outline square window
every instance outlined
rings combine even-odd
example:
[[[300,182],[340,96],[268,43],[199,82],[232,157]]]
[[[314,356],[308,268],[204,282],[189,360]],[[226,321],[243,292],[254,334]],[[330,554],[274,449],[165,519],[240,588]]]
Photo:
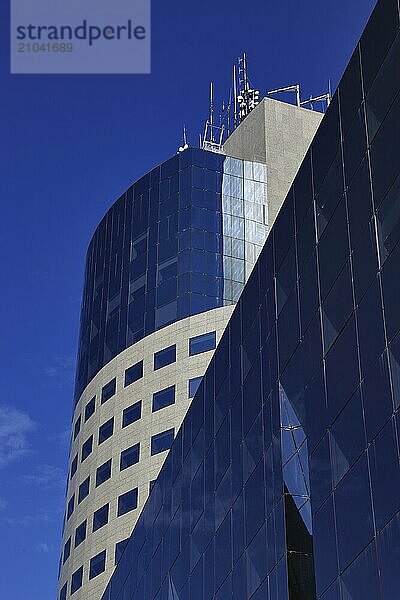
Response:
[[[211,350],[215,349],[216,345],[216,331],[207,333],[189,339],[189,355],[191,356],[195,355]]]
[[[89,577],[89,581],[100,574],[105,571],[106,549],[90,560]]]
[[[93,532],[97,530],[102,527],[108,523],[109,509],[109,504],[106,504],[95,512],[93,516]]]
[[[111,477],[111,465],[112,461],[110,458],[109,460],[97,468],[96,475],[96,487],[97,487],[106,481]]]
[[[75,537],[74,546],[75,548],[81,544],[85,539],[86,537],[87,526],[87,522],[86,520],[83,522],[76,528],[75,533]]]
[[[79,416],[75,423],[74,430],[74,440],[76,439],[79,433],[81,426],[81,416]]]
[[[95,410],[95,405],[96,397],[93,397],[88,403],[85,408],[85,416],[84,418],[85,422],[94,414]]]
[[[93,447],[93,435],[91,435],[86,441],[83,445],[82,448],[81,462],[82,462],[91,454]]]
[[[176,361],[176,345],[173,345],[169,347],[159,351],[154,354],[154,370],[157,370]]]
[[[110,419],[102,425],[100,426],[99,430],[99,434],[98,443],[101,444],[113,435],[114,425],[114,417]]]
[[[76,472],[77,471],[78,455],[76,454],[71,464],[70,475],[70,479],[72,479]]]
[[[80,484],[78,494],[78,504],[89,494],[90,480],[90,476],[89,476]]]
[[[118,563],[124,551],[129,540],[129,538],[127,538],[117,543],[115,547],[115,565]]]
[[[151,456],[167,450],[171,447],[174,437],[174,428],[167,430],[151,437]]]
[[[71,547],[71,536],[67,541],[64,546],[63,557],[63,564],[66,562],[70,555]]]
[[[121,471],[139,462],[140,446],[139,442],[131,447],[121,452],[120,461],[120,469]]]
[[[167,406],[171,405],[175,403],[175,385],[160,391],[153,394],[153,403],[152,408],[153,412],[157,411]]]
[[[141,417],[141,407],[142,403],[139,401],[123,410],[122,427],[125,427],[140,419]]]
[[[74,509],[75,495],[73,495],[70,499],[68,503],[67,512],[67,520],[70,518],[72,514]]]
[[[118,509],[117,516],[120,516],[135,509],[137,507],[138,497],[138,488],[129,491],[119,496],[118,501]]]
[[[66,600],[67,590],[67,583],[65,583],[60,592],[59,599],[60,600]]]
[[[116,378],[114,378],[102,388],[101,400],[101,404],[103,404],[111,398],[116,392]]]
[[[193,398],[195,395],[198,389],[203,378],[204,377],[195,377],[197,378],[190,379],[189,382],[189,391],[188,389],[189,398]]]
[[[71,581],[71,594],[72,594],[78,590],[82,585],[83,577],[83,566],[81,566],[78,570],[73,573]]]
[[[125,387],[135,382],[143,377],[143,361],[140,361],[132,366],[126,370],[125,371],[125,378],[124,385]]]

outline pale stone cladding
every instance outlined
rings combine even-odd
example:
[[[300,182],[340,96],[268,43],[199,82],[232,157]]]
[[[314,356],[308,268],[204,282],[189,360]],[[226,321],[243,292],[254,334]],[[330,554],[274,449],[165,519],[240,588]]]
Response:
[[[72,574],[83,565],[83,585],[71,596],[77,600],[99,599],[103,592],[115,566],[115,547],[117,543],[129,537],[149,494],[150,482],[156,479],[168,451],[151,456],[150,444],[152,436],[172,428],[177,432],[183,420],[190,402],[188,391],[188,380],[204,375],[214,351],[204,352],[193,356],[189,356],[189,339],[215,330],[217,344],[235,307],[230,306],[219,308],[178,321],[148,336],[122,352],[105,366],[101,370],[86,387],[77,404],[74,414],[74,424],[81,414],[82,423],[78,436],[72,441],[69,462],[69,473],[73,459],[77,454],[79,464],[78,469],[69,484],[67,502],[75,493],[75,509],[64,525],[63,546],[71,536],[71,554],[61,568],[60,579],[60,589],[67,581],[69,586]],[[173,385],[176,386],[175,404],[152,413],[152,394]],[[117,504],[119,495],[138,487],[138,503],[137,508],[117,518]],[[154,371],[154,353],[176,343],[176,362]],[[121,452],[136,443],[140,443],[140,458],[138,463],[122,471],[119,464]],[[140,399],[142,403],[141,419],[122,429],[122,411]],[[90,559],[106,549],[106,570],[89,581],[89,565]],[[143,359],[143,377],[124,388],[124,371]],[[108,503],[109,507],[108,523],[93,533],[92,526],[94,512]],[[96,488],[96,469],[112,458],[111,478]],[[114,432],[111,437],[99,445],[98,440],[99,427],[114,416]],[[103,404],[100,403],[101,389],[116,376],[116,394]],[[74,537],[76,528],[86,520],[87,524],[86,539],[74,550]],[[78,486],[90,475],[90,490],[88,496],[77,505]],[[93,434],[93,452],[80,464],[82,445]],[[96,411],[85,424],[83,416],[86,404],[96,395]]]

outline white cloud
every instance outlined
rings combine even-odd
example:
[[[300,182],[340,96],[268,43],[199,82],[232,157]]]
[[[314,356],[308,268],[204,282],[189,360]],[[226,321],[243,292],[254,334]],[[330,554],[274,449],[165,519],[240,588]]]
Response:
[[[27,413],[21,411],[11,406],[4,405],[0,405],[0,468],[15,460],[19,460],[29,452],[31,447],[28,437],[28,434],[36,429],[36,425],[32,420]]]
[[[33,472],[22,476],[21,479],[24,483],[37,486],[43,489],[51,489],[55,490],[64,489],[66,484],[66,474],[63,469],[52,465],[44,464],[36,467]]]
[[[53,547],[46,542],[38,542],[36,545],[36,549],[38,552],[47,553],[51,552],[53,548]]]
[[[57,388],[61,389],[72,386],[75,367],[75,357],[69,356],[55,356],[52,361],[52,363],[44,367],[44,374]]]

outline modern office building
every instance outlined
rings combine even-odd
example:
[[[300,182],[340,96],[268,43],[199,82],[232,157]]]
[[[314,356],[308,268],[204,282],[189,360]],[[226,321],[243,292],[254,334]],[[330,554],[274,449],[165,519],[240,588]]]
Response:
[[[98,226],[88,249],[82,310],[65,517],[59,579],[59,600],[74,599],[99,600],[124,548],[217,345],[260,252],[275,217],[322,118],[322,114],[273,100],[265,100],[239,125],[230,138],[235,157],[228,156],[221,147],[218,153],[188,148],[154,169],[129,188],[110,209]],[[245,146],[248,123],[256,123],[264,150],[257,161]],[[267,134],[257,124],[267,115],[270,121]],[[277,185],[278,173],[285,186]]]
[[[395,600],[400,597],[400,309],[400,29],[398,0],[379,0],[284,203],[205,374],[102,599],[105,600]]]

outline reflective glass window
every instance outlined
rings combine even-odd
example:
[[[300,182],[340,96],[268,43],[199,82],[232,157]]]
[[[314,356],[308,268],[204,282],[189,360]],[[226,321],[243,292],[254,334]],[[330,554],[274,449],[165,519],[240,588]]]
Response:
[[[75,500],[75,494],[73,494],[68,503],[67,508],[67,520],[70,518],[74,510]]]
[[[85,520],[76,528],[75,533],[74,547],[76,548],[78,546],[84,541],[86,537],[87,525],[87,521]]]
[[[337,576],[338,569],[337,564],[336,533],[334,519],[333,499],[331,495],[313,517],[313,552],[314,556],[317,594],[319,596],[332,582]]]
[[[138,497],[138,488],[135,488],[123,494],[118,497],[118,505],[117,516],[120,516],[135,509],[137,507]]]
[[[392,251],[396,245],[400,237],[400,176],[399,176],[378,210],[377,213],[377,222],[378,236],[380,251],[380,260],[382,264]]]
[[[331,417],[334,416],[343,408],[350,396],[357,386],[359,381],[359,371],[356,330],[354,317],[352,317],[345,327],[328,353],[326,357],[326,374],[327,384],[328,406]]]
[[[60,600],[66,600],[67,596],[67,583],[65,583],[60,592],[59,599]]]
[[[347,203],[350,235],[351,245],[354,250],[358,242],[360,235],[365,229],[372,216],[372,197],[370,177],[369,164],[367,159],[364,159],[350,182],[347,191]]]
[[[115,395],[116,391],[116,378],[115,378],[109,382],[102,388],[101,399],[101,404],[105,403],[108,400],[113,396]]]
[[[387,421],[393,411],[391,388],[387,353],[385,352],[379,357],[378,361],[369,368],[365,374],[362,388],[366,430],[368,441],[371,441]]]
[[[125,370],[125,374],[124,385],[125,387],[135,382],[143,377],[143,361],[141,361],[131,366],[131,367]]]
[[[112,459],[110,459],[97,468],[96,473],[96,487],[97,487],[106,481],[111,477],[111,471]]]
[[[93,397],[87,404],[85,408],[85,422],[94,414],[95,410],[95,405],[96,397]]]
[[[80,567],[80,568],[73,573],[71,580],[71,594],[75,593],[82,586],[83,578],[83,566]]]
[[[397,244],[396,248],[387,259],[382,270],[382,279],[383,297],[385,312],[385,316],[388,340],[391,341],[400,328],[400,313],[399,309],[400,303],[400,280],[399,276],[400,252],[400,244]]]
[[[331,430],[330,441],[332,461],[332,466],[334,485],[336,484],[360,455],[366,446],[361,398],[359,389],[353,396],[339,416],[333,424]]]
[[[372,14],[367,26],[362,36],[360,44],[361,46],[362,68],[365,89],[368,90],[378,71],[394,39],[399,27],[398,6],[395,0],[387,0],[386,2],[382,2]]]
[[[63,555],[63,565],[69,557],[70,556],[71,548],[71,538],[70,536],[64,546]]]
[[[352,282],[350,268],[348,262],[339,276],[325,300],[322,307],[322,312],[324,335],[324,351],[327,352],[334,342],[350,316],[353,310],[353,299]]]
[[[386,524],[395,514],[399,508],[400,474],[400,467],[397,452],[397,445],[395,436],[394,423],[390,420],[374,441],[370,448],[370,460],[372,488],[376,526],[378,530],[382,529]]]
[[[79,433],[81,426],[81,415],[79,415],[79,416],[75,423],[74,428],[74,440],[75,440]]]
[[[174,429],[170,429],[155,435],[151,439],[151,455],[154,455],[169,449],[171,447],[174,437]]]
[[[157,370],[176,361],[176,345],[172,345],[155,353],[154,356],[154,370]]]
[[[78,459],[78,455],[76,454],[71,464],[70,475],[70,479],[72,479],[75,474],[77,469]]]
[[[138,443],[121,452],[120,459],[120,469],[121,471],[139,462],[140,444]]]
[[[324,299],[340,272],[349,254],[349,244],[347,227],[346,208],[343,199],[337,207],[322,236],[319,245],[319,265],[321,289],[322,298]]]
[[[400,561],[400,511],[379,534],[377,540],[380,573],[380,577],[382,600],[393,600],[396,596],[400,587],[400,571],[399,567]]]
[[[378,568],[377,563],[375,546],[371,543],[367,548],[342,575],[342,600],[364,600],[367,598],[379,598],[380,596]]]
[[[216,332],[214,331],[194,337],[189,339],[189,355],[191,356],[199,354],[216,348]]]
[[[85,499],[89,493],[90,481],[90,476],[89,476],[80,484],[78,494],[78,504],[83,501],[84,497]]]
[[[118,563],[129,541],[129,538],[127,538],[115,544],[115,565]]]
[[[361,301],[357,311],[359,346],[362,373],[366,373],[370,366],[382,353],[385,347],[385,340],[382,303],[379,280],[375,279],[374,283],[370,287]]]
[[[338,484],[335,493],[336,515],[338,543],[338,549],[339,565],[342,570],[349,564],[372,538],[373,534],[373,521],[367,461],[366,452],[361,457]]]
[[[130,406],[123,410],[122,427],[125,427],[138,420],[141,418],[141,409],[142,403],[139,401]]]
[[[108,523],[109,511],[109,504],[107,504],[95,511],[95,512],[93,516],[93,526],[92,531],[94,532]]]
[[[395,339],[392,342],[389,347],[389,355],[391,376],[392,380],[393,392],[393,398],[395,409],[397,409],[400,405],[400,335],[397,335]]]
[[[98,554],[90,560],[89,575],[89,580],[93,579],[100,574],[105,571],[106,550],[104,550]]]
[[[188,385],[188,394],[189,398],[193,398],[195,395],[198,389],[203,378],[204,377],[195,377],[197,378],[190,379]]]
[[[114,417],[110,419],[102,425],[100,426],[99,430],[98,443],[101,444],[113,435],[114,427]]]
[[[310,473],[312,493],[311,494],[311,500],[313,511],[317,511],[320,506],[324,502],[331,492],[332,488],[332,472],[329,447],[329,439],[327,433],[310,456]]]
[[[155,412],[175,403],[175,385],[174,385],[153,394],[152,410]]]

